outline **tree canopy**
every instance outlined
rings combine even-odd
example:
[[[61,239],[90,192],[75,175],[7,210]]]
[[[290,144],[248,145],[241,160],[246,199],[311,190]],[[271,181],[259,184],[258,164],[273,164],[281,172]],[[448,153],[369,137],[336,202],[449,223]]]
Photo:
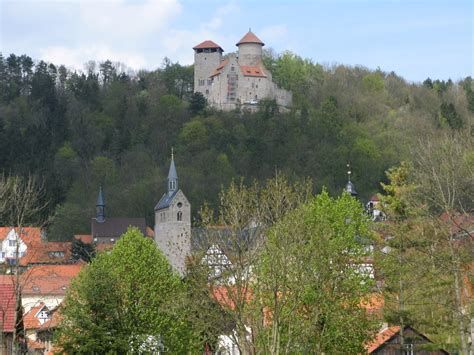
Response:
[[[130,228],[118,241],[112,251],[101,253],[93,259],[91,263],[84,268],[72,283],[60,312],[62,319],[57,339],[58,345],[68,353],[128,353],[143,353],[164,349],[168,352],[177,354],[186,353],[195,348],[197,342],[186,314],[186,289],[179,276],[173,272],[165,257],[157,248],[153,241],[145,237],[136,229]]]

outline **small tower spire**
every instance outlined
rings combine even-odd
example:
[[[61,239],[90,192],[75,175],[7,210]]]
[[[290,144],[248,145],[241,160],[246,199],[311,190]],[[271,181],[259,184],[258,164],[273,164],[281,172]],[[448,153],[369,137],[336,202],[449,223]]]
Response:
[[[96,204],[96,220],[101,223],[105,221],[105,201],[102,187],[100,184],[99,192]]]
[[[168,194],[170,195],[174,193],[174,192],[178,190],[178,177],[174,161],[174,151],[172,147],[171,152],[171,161],[167,181],[168,179]]]
[[[345,191],[349,193],[351,196],[356,197],[358,194],[353,183],[351,181],[351,170],[350,163],[347,164],[348,172],[347,170],[348,181],[346,185]]]

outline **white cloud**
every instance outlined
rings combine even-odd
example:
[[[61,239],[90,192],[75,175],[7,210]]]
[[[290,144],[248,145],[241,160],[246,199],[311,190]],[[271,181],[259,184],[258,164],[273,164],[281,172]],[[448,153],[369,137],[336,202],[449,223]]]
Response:
[[[103,1],[103,0],[92,3],[80,3],[80,19],[84,29],[93,34],[96,38],[107,39],[111,39],[130,40],[139,38],[154,31],[159,31],[165,29],[169,22],[181,12],[182,7],[177,0],[147,0],[140,2],[134,2],[128,3],[123,0],[113,0]]]

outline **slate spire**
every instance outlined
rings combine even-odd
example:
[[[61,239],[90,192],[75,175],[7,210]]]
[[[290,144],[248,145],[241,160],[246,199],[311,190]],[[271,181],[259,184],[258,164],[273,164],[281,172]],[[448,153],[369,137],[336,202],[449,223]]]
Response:
[[[105,220],[105,201],[102,186],[100,186],[99,191],[99,192],[96,204],[96,220],[99,222],[104,222]]]
[[[171,196],[174,192],[178,190],[178,177],[174,161],[174,154],[173,149],[172,147],[171,154],[171,161],[167,181],[168,179],[168,192]]]
[[[350,165],[348,162],[347,167],[348,169],[347,173],[348,177],[348,181],[346,185],[345,191],[349,193],[351,196],[356,197],[357,197],[358,194],[353,183],[351,181],[351,172]]]

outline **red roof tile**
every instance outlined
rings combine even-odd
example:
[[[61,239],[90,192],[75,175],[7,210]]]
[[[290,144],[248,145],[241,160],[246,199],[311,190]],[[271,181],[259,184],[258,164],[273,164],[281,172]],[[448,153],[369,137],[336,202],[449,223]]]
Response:
[[[212,77],[221,74],[222,71],[225,66],[226,66],[228,62],[227,58],[226,60],[223,60],[220,65],[216,68],[214,70],[210,77]]]
[[[40,303],[32,308],[23,316],[23,320],[25,329],[36,329],[40,328],[41,324],[39,319],[38,319],[36,315],[45,307],[45,303],[41,302]]]
[[[400,329],[400,326],[392,326],[388,328],[386,328],[377,334],[373,341],[366,346],[367,350],[367,351],[370,355],[373,352],[390,339],[398,333]]]
[[[217,44],[214,42],[210,40],[206,40],[197,45],[192,48],[195,49],[202,49],[217,48],[221,49],[223,51],[222,47],[221,47]]]
[[[238,46],[245,43],[253,43],[262,44],[260,45],[264,46],[264,44],[253,32],[249,31],[248,33],[244,35],[241,39],[236,45]]]
[[[240,66],[240,68],[244,76],[259,77],[266,77],[266,76],[263,70],[258,66]]]
[[[28,349],[32,349],[39,350],[45,349],[46,347],[44,343],[37,341],[29,340],[28,339],[27,344]]]
[[[15,306],[15,290],[13,284],[0,284],[0,316],[3,320],[0,324],[0,331],[6,333],[13,332],[14,328]]]
[[[20,276],[23,287],[23,295],[65,295],[67,289],[72,279],[78,274],[84,263],[76,263],[78,264],[64,265],[41,265],[33,266]]]

